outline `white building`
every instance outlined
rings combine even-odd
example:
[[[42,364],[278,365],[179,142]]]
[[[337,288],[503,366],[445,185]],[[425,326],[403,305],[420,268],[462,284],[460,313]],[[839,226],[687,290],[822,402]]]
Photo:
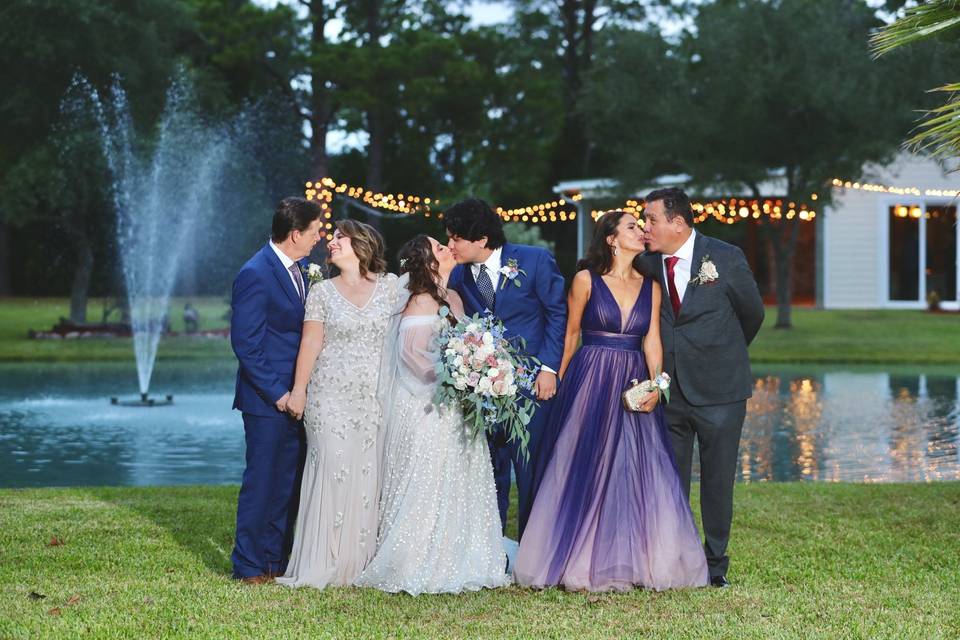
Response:
[[[960,172],[949,172],[932,159],[903,153],[895,162],[883,167],[870,167],[865,172],[869,183],[836,187],[832,204],[818,218],[818,277],[820,302],[824,308],[924,308],[929,294],[936,293],[945,309],[958,309],[958,286],[960,271],[957,218]]]

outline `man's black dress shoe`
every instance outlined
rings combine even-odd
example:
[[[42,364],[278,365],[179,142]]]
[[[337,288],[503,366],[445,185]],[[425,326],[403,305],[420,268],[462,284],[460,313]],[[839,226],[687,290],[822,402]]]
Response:
[[[725,588],[731,586],[725,576],[721,575],[719,576],[712,576],[710,580],[711,586],[719,588]]]

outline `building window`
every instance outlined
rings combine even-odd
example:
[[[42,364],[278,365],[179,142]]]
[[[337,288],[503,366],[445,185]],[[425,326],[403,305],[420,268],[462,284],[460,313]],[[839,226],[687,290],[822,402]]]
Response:
[[[926,257],[925,280],[927,297],[935,293],[940,301],[957,302],[957,207],[940,205],[936,206],[928,205],[925,214]]]
[[[920,220],[923,211],[919,206],[896,205],[889,208],[889,299],[893,301],[918,301],[920,297],[919,265],[920,261]]]

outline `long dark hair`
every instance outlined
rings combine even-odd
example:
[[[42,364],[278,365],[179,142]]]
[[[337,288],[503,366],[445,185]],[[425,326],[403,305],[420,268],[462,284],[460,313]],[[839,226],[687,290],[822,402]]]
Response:
[[[607,243],[607,238],[617,233],[617,227],[623,215],[633,215],[621,210],[613,210],[606,213],[597,220],[591,243],[584,258],[577,262],[577,271],[587,269],[601,276],[607,274],[613,266],[613,254],[612,247]]]
[[[400,274],[409,274],[409,282],[407,286],[411,296],[426,293],[442,307],[451,308],[444,295],[445,293],[438,284],[439,277],[439,264],[434,254],[428,235],[420,234],[405,243],[398,252],[398,259],[400,263]],[[457,324],[454,315],[451,311],[447,316],[451,324]]]

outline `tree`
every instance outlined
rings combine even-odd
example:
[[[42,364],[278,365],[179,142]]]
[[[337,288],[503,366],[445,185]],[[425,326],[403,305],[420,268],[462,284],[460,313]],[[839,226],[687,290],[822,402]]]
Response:
[[[862,1],[838,3],[833,0],[719,0],[701,7],[690,30],[677,47],[664,53],[680,60],[678,82],[661,87],[655,83],[618,85],[621,105],[652,99],[662,115],[653,122],[668,129],[652,134],[664,142],[637,141],[639,161],[626,154],[621,156],[624,173],[641,164],[636,174],[642,178],[651,168],[642,158],[652,143],[661,160],[656,168],[692,175],[693,186],[708,187],[732,194],[762,197],[760,184],[774,178],[780,182],[787,202],[810,203],[816,193],[818,210],[830,203],[829,181],[836,176],[860,177],[865,163],[886,161],[897,152],[898,144],[910,127],[913,109],[923,105],[917,96],[933,69],[945,64],[948,56],[928,49],[874,63],[865,42],[870,32],[881,24],[871,8]],[[774,259],[778,328],[792,327],[791,310],[794,254],[801,222],[798,217],[774,219],[766,216],[760,220]],[[653,64],[628,47],[617,64],[632,70]],[[607,117],[627,122],[631,114],[623,108]]]
[[[902,17],[875,33],[870,41],[876,54],[881,55],[912,43],[949,34],[960,28],[960,3],[955,0],[931,0],[907,9]],[[915,150],[928,151],[939,158],[960,157],[960,81],[938,87],[934,91],[948,94],[946,103],[930,111],[919,132],[908,141]]]
[[[28,0],[13,0],[5,4],[0,17],[0,49],[4,58],[18,63],[0,66],[0,86],[11,88],[0,104],[0,137],[5,141],[0,152],[0,216],[9,224],[43,231],[37,247],[55,236],[72,255],[71,320],[84,322],[90,279],[97,253],[106,248],[95,240],[107,231],[112,215],[105,196],[106,172],[92,139],[97,127],[78,123],[60,113],[61,102],[75,74],[82,74],[95,86],[106,89],[115,73],[122,76],[138,98],[133,105],[136,117],[147,120],[156,116],[173,60],[171,49],[188,23],[181,6],[162,0],[145,0],[133,8],[120,1],[92,3],[75,0],[39,3]]]

